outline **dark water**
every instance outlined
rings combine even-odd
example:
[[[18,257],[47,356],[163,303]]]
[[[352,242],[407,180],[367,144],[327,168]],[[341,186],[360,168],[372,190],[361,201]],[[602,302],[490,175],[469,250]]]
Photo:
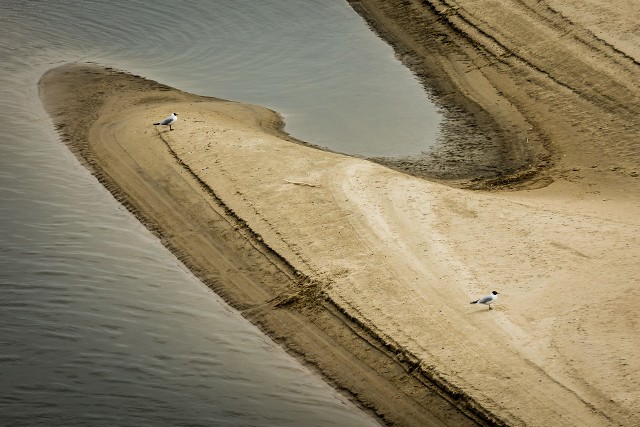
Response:
[[[36,82],[48,68],[72,61],[92,61],[133,72],[191,92],[266,105],[283,113],[293,136],[338,150],[362,154],[404,154],[420,152],[434,140],[438,117],[414,78],[394,59],[391,49],[375,37],[345,2],[337,0],[185,1],[0,1],[0,107],[4,113],[0,143],[0,425],[121,425],[355,426],[376,424],[313,374],[297,363],[200,283],[174,257],[97,183],[58,139],[38,97]]]

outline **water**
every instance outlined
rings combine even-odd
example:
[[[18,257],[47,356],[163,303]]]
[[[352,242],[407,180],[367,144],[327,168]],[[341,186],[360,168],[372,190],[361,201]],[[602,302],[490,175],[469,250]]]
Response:
[[[130,1],[0,1],[0,106],[4,115],[0,145],[0,425],[120,425],[358,426],[376,424],[280,349],[200,283],[89,174],[59,140],[38,98],[36,82],[47,68],[72,61],[92,61],[122,69],[192,92],[265,105],[286,115],[288,132],[302,139],[340,151],[368,155],[419,153],[433,141],[438,119],[413,76],[396,61],[390,48],[375,37],[345,2],[336,0],[298,0],[150,2]]]

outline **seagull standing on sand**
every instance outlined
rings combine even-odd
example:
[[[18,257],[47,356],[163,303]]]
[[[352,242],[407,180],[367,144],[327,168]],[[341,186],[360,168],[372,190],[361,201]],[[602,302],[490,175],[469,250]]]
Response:
[[[498,296],[498,292],[496,291],[492,291],[492,293],[472,302],[469,304],[484,304],[489,306],[489,309],[491,309],[491,305],[490,304],[497,300]]]
[[[169,126],[170,130],[172,130],[172,126],[177,120],[177,113],[173,112],[171,115],[160,122],[154,123],[154,125],[165,125]]]

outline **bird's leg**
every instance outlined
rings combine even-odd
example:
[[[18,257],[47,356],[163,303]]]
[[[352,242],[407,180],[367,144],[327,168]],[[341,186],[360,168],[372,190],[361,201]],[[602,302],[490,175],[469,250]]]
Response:
[[[490,311],[492,309],[491,306],[492,305],[488,305]]]

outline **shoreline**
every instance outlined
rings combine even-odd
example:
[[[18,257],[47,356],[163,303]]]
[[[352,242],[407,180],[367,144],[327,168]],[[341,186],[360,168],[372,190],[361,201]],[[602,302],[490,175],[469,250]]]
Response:
[[[387,168],[368,161],[310,148],[283,133],[281,117],[265,108],[188,94],[138,77],[94,66],[72,65],[51,70],[40,80],[41,96],[65,143],[106,187],[206,284],[301,360],[317,368],[329,382],[389,425],[634,425],[640,422],[639,338],[636,333],[640,242],[640,144],[640,98],[631,95],[640,72],[635,54],[610,24],[594,23],[589,18],[602,12],[571,0],[573,8],[553,2],[455,3],[364,0],[350,2],[426,83],[433,84],[436,100],[453,111],[451,136],[441,153],[454,164],[465,150],[478,150],[482,165],[505,164],[500,173],[483,167],[434,170],[427,159],[403,160]],[[466,118],[490,119],[478,132],[492,137],[489,149],[473,141],[464,146]],[[148,124],[169,111],[180,111],[180,127],[172,132],[155,129]],[[502,295],[491,312],[467,304],[495,287]],[[628,6],[614,2],[606,5],[612,15]],[[614,24],[633,26],[633,10],[627,19]],[[407,169],[432,181],[396,172]],[[429,23],[430,31],[414,31]]]
[[[440,107],[444,115],[440,145],[431,152],[412,158],[381,159],[380,163],[400,171],[432,180],[442,180],[447,184],[469,189],[532,188],[546,185],[548,181],[544,173],[553,164],[554,152],[547,136],[529,121],[523,111],[504,97],[479,70],[478,58],[472,58],[477,46],[467,43],[467,35],[445,23],[436,9],[428,2],[421,6],[401,1],[382,2],[365,0],[347,0],[353,9],[364,19],[375,33],[393,47],[397,56],[416,76],[433,102]],[[411,28],[430,28],[420,32]]]
[[[473,161],[482,165],[488,160],[481,154],[485,150],[499,150],[492,157],[505,164],[503,169],[480,168],[478,175],[458,177],[454,165],[453,173],[427,169],[426,178],[444,177],[449,185],[481,190],[504,189],[531,189],[543,187],[557,180],[572,179],[574,170],[598,169],[598,175],[585,177],[589,182],[599,181],[606,170],[616,168],[617,175],[605,179],[634,178],[640,173],[638,135],[640,105],[636,83],[640,77],[640,54],[635,47],[640,38],[633,33],[634,23],[640,13],[621,1],[605,3],[595,0],[591,2],[546,0],[537,2],[508,0],[500,3],[485,1],[471,3],[446,0],[409,1],[397,0],[347,0],[379,36],[393,47],[397,55],[422,83],[426,90],[450,117],[445,119],[445,140],[442,145],[442,158],[461,162],[460,151],[477,149],[475,144],[464,144],[478,126],[481,134],[497,142],[497,149],[490,143],[481,143],[480,154]],[[419,159],[429,165],[431,158]]]

